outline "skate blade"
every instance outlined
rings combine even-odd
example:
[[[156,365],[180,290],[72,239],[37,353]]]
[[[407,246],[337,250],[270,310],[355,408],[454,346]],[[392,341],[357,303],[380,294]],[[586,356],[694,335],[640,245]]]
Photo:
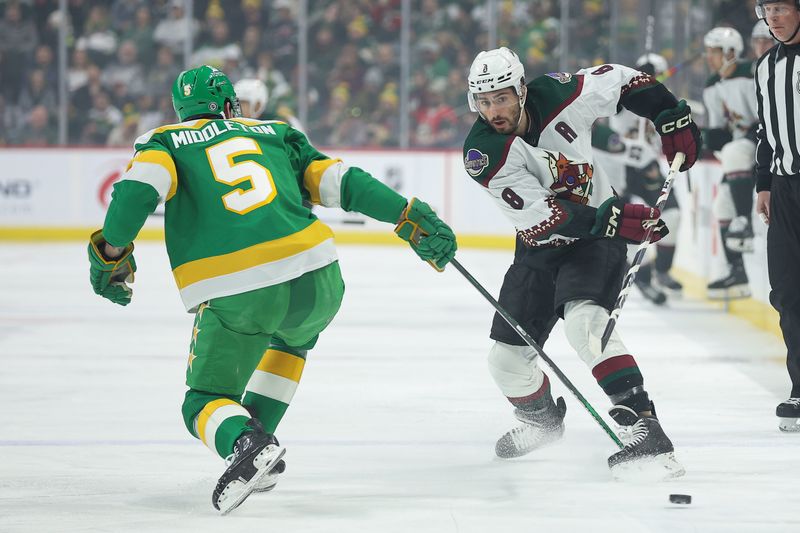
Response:
[[[565,427],[562,423],[561,431],[552,433],[542,438],[536,445],[526,449],[507,447],[496,445],[495,452],[498,458],[506,460],[525,456],[535,451],[543,449],[556,443],[563,437]]]
[[[780,418],[779,428],[782,432],[789,433],[796,433],[800,432],[800,419],[796,418]]]
[[[236,480],[231,481],[223,490],[217,503],[220,509],[220,514],[223,516],[228,514],[239,506],[254,490],[259,481],[268,475],[277,462],[284,456],[286,449],[281,446],[269,445],[254,458],[253,463],[258,469],[255,475],[246,483]]]
[[[727,289],[707,289],[706,297],[710,300],[719,300],[742,299],[750,297],[751,293],[748,286],[733,286]]]
[[[677,461],[673,451],[653,457],[650,457],[624,462],[611,467],[611,473],[615,480],[627,482],[646,482],[661,481],[680,477],[685,474],[685,469],[681,463]]]

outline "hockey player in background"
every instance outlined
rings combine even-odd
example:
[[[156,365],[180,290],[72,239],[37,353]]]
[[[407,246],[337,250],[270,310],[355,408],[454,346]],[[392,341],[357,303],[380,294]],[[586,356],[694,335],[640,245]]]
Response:
[[[298,131],[303,131],[302,125],[297,117],[295,117],[287,105],[279,103],[272,110],[268,110],[268,104],[270,103],[269,92],[266,84],[258,78],[246,78],[239,81],[234,85],[234,89],[240,102],[242,115],[244,117],[265,120],[278,120],[286,122]]]
[[[504,278],[498,301],[540,344],[544,344],[558,318],[563,318],[567,340],[590,369],[613,405],[609,413],[617,423],[633,432],[624,449],[608,458],[611,469],[656,456],[672,476],[683,474],[683,468],[675,461],[672,443],[661,428],[636,361],[615,330],[604,352],[599,351],[600,338],[621,287],[626,267],[626,244],[642,242],[647,227],[655,224],[661,213],[645,205],[627,204],[615,195],[602,169],[592,163],[591,128],[596,118],[612,116],[621,105],[655,122],[668,161],[679,151],[687,155],[682,171],[694,165],[700,136],[685,102],[680,102],[651,76],[621,65],[604,65],[574,73],[550,73],[525,84],[524,69],[516,54],[505,47],[479,53],[469,69],[469,107],[480,114],[464,143],[465,171],[483,187],[518,230],[514,261]],[[564,430],[565,402],[552,397],[549,379],[538,366],[535,353],[497,313],[489,335],[495,342],[489,354],[489,370],[499,388],[515,408],[514,415],[523,423],[502,436],[496,444],[496,454],[503,458],[519,457],[560,438]],[[654,242],[666,235],[667,227],[659,220],[653,231]]]
[[[620,112],[609,118],[607,124],[603,121],[595,123],[592,139],[598,163],[612,179],[612,185],[626,202],[636,200],[652,206],[656,204],[664,181],[658,158],[661,151],[660,141],[650,121],[622,107]],[[683,286],[671,276],[670,271],[674,261],[677,232],[680,222],[680,210],[674,193],[669,196],[661,217],[669,227],[675,230],[656,244],[644,259],[635,279],[635,284],[646,298],[659,305],[666,302],[667,294],[680,297]],[[668,63],[662,55],[647,52],[636,61],[636,69],[657,78],[668,70]],[[613,182],[614,175],[621,177],[618,183]],[[628,252],[635,252],[636,247],[630,246]]]
[[[302,205],[304,199],[320,205],[358,211],[377,220],[397,224],[396,231],[423,258],[441,269],[454,256],[456,245],[452,231],[419,199],[408,201],[364,171],[319,153],[301,133],[287,124],[240,118],[239,104],[230,80],[220,71],[206,65],[180,73],[172,88],[173,104],[180,122],[155,129],[136,139],[134,158],[114,189],[103,228],[92,235],[89,243],[90,281],[95,292],[117,304],[127,305],[131,299],[130,282],[136,269],[132,244],[147,217],[160,204],[165,202],[165,237],[173,274],[186,310],[196,314],[190,346],[186,376],[187,391],[181,412],[188,431],[229,463],[212,495],[213,506],[225,514],[240,504],[251,492],[272,490],[284,468],[283,449],[273,435],[289,405],[301,376],[307,354],[339,309],[344,289],[331,230]]]
[[[751,220],[754,190],[755,135],[757,123],[757,115],[752,62],[738,60],[744,48],[742,37],[734,28],[716,27],[704,36],[707,63],[712,73],[703,92],[703,98],[707,111],[707,127],[703,132],[705,148],[710,149],[721,163],[723,176],[713,208],[720,227],[722,245],[729,270],[727,275],[708,284],[707,295],[710,299],[728,299],[749,297],[750,290],[742,256],[742,252],[753,252],[753,234]]]
[[[752,54],[754,73],[755,71],[755,62],[777,43],[771,34],[768,26],[762,18],[756,22],[752,30],[750,38],[750,45]]]

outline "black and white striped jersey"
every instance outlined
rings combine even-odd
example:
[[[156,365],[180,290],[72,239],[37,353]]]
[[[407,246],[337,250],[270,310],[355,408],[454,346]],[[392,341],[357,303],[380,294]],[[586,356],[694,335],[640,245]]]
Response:
[[[758,61],[755,74],[757,107],[759,116],[758,141],[756,155],[757,191],[770,190],[771,175],[790,176],[800,175],[800,135],[796,129],[800,120],[800,52],[800,45],[787,46],[782,44],[774,47]]]

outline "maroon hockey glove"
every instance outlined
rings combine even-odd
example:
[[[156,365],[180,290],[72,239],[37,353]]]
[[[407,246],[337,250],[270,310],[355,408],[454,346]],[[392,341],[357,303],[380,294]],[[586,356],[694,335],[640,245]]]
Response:
[[[595,225],[591,228],[591,234],[601,238],[619,238],[630,244],[639,244],[644,240],[648,227],[653,226],[650,242],[656,242],[667,235],[669,231],[664,222],[660,218],[660,210],[646,205],[625,203],[621,199],[612,197],[603,202],[597,209]]]
[[[691,111],[685,100],[681,100],[675,108],[662,111],[656,118],[654,122],[657,131],[661,137],[662,145],[662,150],[668,161],[671,164],[677,152],[682,152],[687,156],[679,171],[685,171],[694,165],[702,144],[700,131],[692,120]]]

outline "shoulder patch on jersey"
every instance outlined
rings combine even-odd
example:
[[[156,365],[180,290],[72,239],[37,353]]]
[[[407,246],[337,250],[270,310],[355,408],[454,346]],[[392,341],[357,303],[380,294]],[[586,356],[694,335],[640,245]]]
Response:
[[[552,73],[547,73],[546,76],[550,77],[558,81],[562,84],[565,84],[570,82],[572,78],[572,74],[567,72],[554,72]]]
[[[505,164],[507,155],[511,144],[517,136],[499,134],[489,125],[482,120],[478,119],[465,140],[463,151],[465,169],[472,178],[484,186],[488,186],[489,181]]]
[[[482,173],[489,165],[489,156],[477,149],[471,148],[466,151],[466,154],[464,160],[465,169],[472,177],[476,177]]]

